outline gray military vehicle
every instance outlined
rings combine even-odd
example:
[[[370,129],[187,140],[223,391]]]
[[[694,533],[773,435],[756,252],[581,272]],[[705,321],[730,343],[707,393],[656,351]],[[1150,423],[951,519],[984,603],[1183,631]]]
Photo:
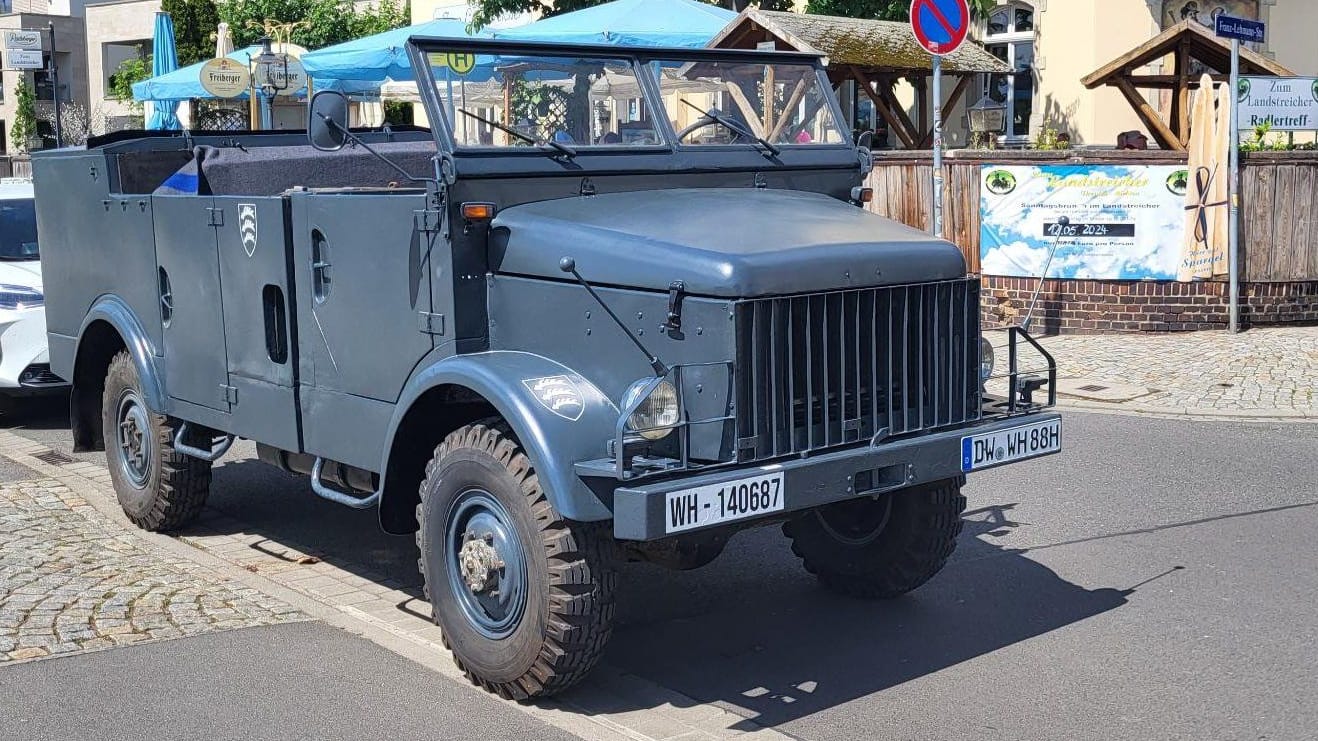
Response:
[[[143,529],[182,529],[204,505],[214,462],[238,436],[255,441],[261,460],[308,475],[316,495],[354,508],[375,507],[387,532],[416,534],[427,593],[448,645],[472,682],[506,697],[529,698],[563,690],[591,669],[611,632],[618,561],[632,559],[691,569],[711,561],[738,529],[780,523],[802,563],[828,588],[860,597],[895,597],[935,576],[956,546],[966,473],[1059,450],[1051,360],[1021,330],[1010,331],[1001,379],[979,330],[979,284],[954,246],[865,211],[869,149],[854,145],[819,59],[795,54],[598,47],[414,38],[407,47],[431,130],[349,130],[347,100],[327,91],[313,97],[307,133],[126,132],[34,158],[53,372],[72,380],[72,430],[77,450],[104,449],[122,508]],[[1045,362],[1036,375],[1016,366],[1026,349]]]

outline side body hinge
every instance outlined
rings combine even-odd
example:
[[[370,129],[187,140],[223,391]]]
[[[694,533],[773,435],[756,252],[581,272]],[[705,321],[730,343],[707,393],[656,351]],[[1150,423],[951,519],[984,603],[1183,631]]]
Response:
[[[438,313],[422,312],[418,312],[418,318],[419,328],[422,333],[441,336],[445,334],[445,315]]]
[[[238,403],[238,390],[236,387],[224,384],[219,385],[221,401],[232,407]]]
[[[579,195],[584,196],[592,196],[596,195],[597,191],[596,187],[593,182],[589,177],[584,177],[581,181],[579,188]]]
[[[208,217],[208,225],[215,227],[224,226],[224,212],[222,208],[212,207],[207,207]]]
[[[414,211],[414,225],[417,230],[423,233],[431,233],[438,232],[442,225],[442,216],[440,211],[436,209],[428,209]]]

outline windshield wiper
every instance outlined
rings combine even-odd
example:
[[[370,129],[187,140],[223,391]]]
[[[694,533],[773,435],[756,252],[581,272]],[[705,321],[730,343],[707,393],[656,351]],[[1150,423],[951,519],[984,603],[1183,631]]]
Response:
[[[459,112],[469,117],[498,129],[518,139],[539,147],[550,147],[558,151],[561,155],[570,159],[577,155],[577,151],[572,147],[564,143],[546,139],[540,139],[523,133],[511,127],[487,119],[459,107]]]
[[[767,139],[756,134],[734,119],[729,118],[714,108],[704,110],[684,98],[680,98],[682,102],[700,113],[708,119],[721,125],[742,137],[754,140],[770,154],[776,156],[782,151]]]

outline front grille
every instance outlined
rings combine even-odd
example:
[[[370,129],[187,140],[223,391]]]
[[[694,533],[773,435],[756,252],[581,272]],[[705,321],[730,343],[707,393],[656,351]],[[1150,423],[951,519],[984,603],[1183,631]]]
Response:
[[[851,290],[801,296],[744,301],[737,304],[737,379],[736,412],[738,461],[749,461],[807,452],[873,438],[878,433],[885,437],[960,424],[980,417],[978,280],[965,279],[921,284]]]

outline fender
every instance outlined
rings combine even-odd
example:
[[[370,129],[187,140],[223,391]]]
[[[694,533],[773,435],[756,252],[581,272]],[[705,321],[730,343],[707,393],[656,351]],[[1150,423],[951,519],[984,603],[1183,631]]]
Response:
[[[158,366],[159,359],[145,330],[132,309],[120,297],[112,295],[101,295],[88,311],[79,329],[77,347],[75,351],[75,364],[82,357],[83,343],[88,327],[96,321],[105,321],[115,329],[123,340],[133,360],[141,383],[146,405],[154,412],[163,414],[168,412],[167,397],[164,384],[164,375]]]
[[[584,377],[567,367],[539,355],[512,351],[496,351],[451,356],[417,371],[402,392],[390,424],[380,471],[388,472],[388,459],[399,424],[415,401],[428,390],[443,385],[456,385],[470,389],[492,404],[512,428],[533,465],[549,501],[563,517],[580,521],[611,520],[613,512],[574,474],[574,462],[604,456],[606,441],[614,435],[619,412],[617,406]],[[581,395],[580,414],[572,405],[555,412],[535,395],[533,380],[565,376]],[[381,489],[385,488],[382,474]]]

